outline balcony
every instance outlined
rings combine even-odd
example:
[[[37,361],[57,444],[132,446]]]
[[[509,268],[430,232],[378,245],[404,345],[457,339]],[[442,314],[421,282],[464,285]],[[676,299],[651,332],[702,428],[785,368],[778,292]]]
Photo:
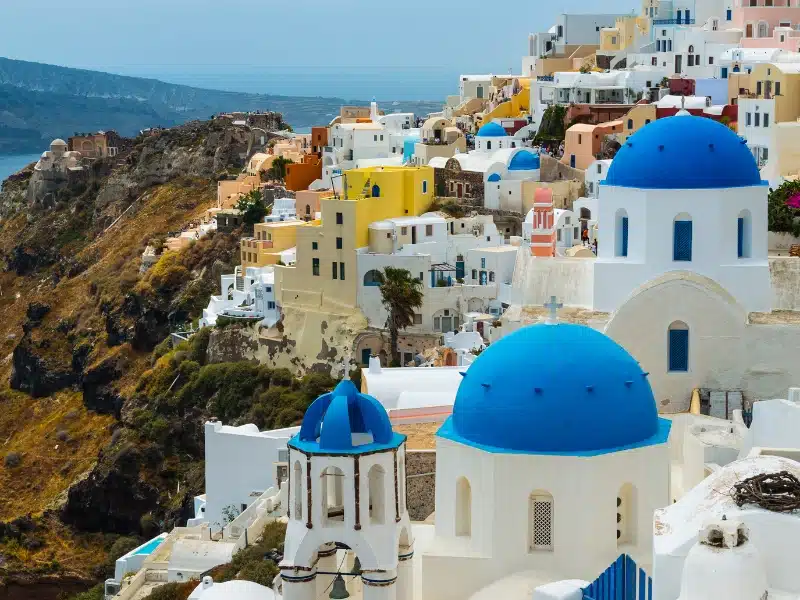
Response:
[[[688,19],[683,18],[681,19],[653,19],[653,26],[666,25],[694,25],[696,20],[692,18]]]

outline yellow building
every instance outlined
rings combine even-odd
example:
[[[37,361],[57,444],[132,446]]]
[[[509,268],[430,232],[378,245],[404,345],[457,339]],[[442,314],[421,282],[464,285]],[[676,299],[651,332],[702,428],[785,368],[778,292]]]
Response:
[[[599,51],[602,53],[611,53],[621,51],[630,47],[635,40],[637,35],[644,35],[648,33],[650,20],[644,17],[631,15],[616,18],[614,27],[601,29],[600,34],[600,47]]]
[[[260,267],[277,264],[281,258],[281,252],[285,251],[296,246],[296,233],[298,225],[302,224],[302,221],[285,221],[272,223],[259,223],[254,226],[254,237],[241,238],[240,244],[242,269],[249,267]]]
[[[615,135],[615,137],[619,143],[624,144],[628,137],[632,135],[647,124],[657,119],[657,113],[655,104],[638,104],[633,106],[629,112],[624,116],[620,118],[623,124],[622,132]]]
[[[282,306],[299,306],[314,308],[332,304],[352,308],[357,306],[357,277],[356,250],[369,245],[368,224],[385,219],[406,216],[417,216],[427,211],[433,201],[434,171],[431,167],[375,167],[346,171],[343,177],[344,197],[321,200],[322,220],[301,225],[297,229],[297,260],[294,268],[279,267],[276,271],[276,296]]]
[[[483,115],[478,115],[476,118],[478,128],[484,124],[491,122],[496,119],[522,118],[530,113],[530,94],[531,80],[528,78],[518,78],[519,87],[519,91],[511,96],[510,99],[500,103],[493,109]]]
[[[763,63],[754,65],[750,76],[749,89],[745,89],[744,93],[740,94],[739,103],[739,116],[740,132],[743,119],[741,113],[751,110],[750,104],[756,104],[752,108],[754,112],[759,110],[759,104],[762,112],[771,113],[773,122],[777,123],[795,121],[800,117],[800,104],[796,101],[800,93],[800,66],[796,63]],[[746,102],[758,99],[759,103]]]
[[[261,182],[259,177],[255,176],[242,174],[235,180],[222,180],[218,181],[217,199],[217,208],[233,208],[241,197],[260,187]]]

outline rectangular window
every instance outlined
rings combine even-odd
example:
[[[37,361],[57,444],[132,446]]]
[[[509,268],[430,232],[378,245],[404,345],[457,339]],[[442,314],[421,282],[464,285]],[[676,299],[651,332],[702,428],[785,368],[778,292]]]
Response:
[[[747,112],[746,115],[746,126],[751,126],[752,122],[752,114],[749,112]]]
[[[562,239],[562,231],[563,230],[559,229],[557,231],[557,240],[559,243]]]
[[[775,95],[780,95],[781,91],[781,83],[780,81],[776,81],[775,84]]]
[[[338,263],[336,262],[332,262],[332,279],[336,280],[337,278],[338,280]]]
[[[755,112],[754,115],[754,125],[755,127],[759,127],[760,125],[760,116],[761,116],[759,112]]]
[[[622,217],[621,230],[622,239],[621,240],[621,257],[628,257],[628,217]]]
[[[415,313],[414,316],[414,324],[417,325],[421,325],[422,323],[422,314]]]
[[[339,237],[337,237],[336,240],[336,249],[337,249],[341,250],[343,247],[343,238]]]
[[[708,63],[709,65],[713,65],[714,64],[714,60],[713,56],[709,56],[709,60]]]
[[[426,225],[426,234],[425,232],[426,237],[431,237],[433,234],[433,226],[431,225]]]
[[[377,142],[378,140],[378,136],[376,135],[374,135],[374,141]]]
[[[476,269],[472,269],[472,274],[471,272],[472,277],[470,277],[474,280],[477,279],[477,271]]]
[[[756,95],[759,96],[762,94],[762,81],[758,81],[756,85]]]
[[[769,113],[764,113],[763,118],[763,127],[769,127]]]
[[[744,255],[744,224],[745,226],[744,218],[738,218],[737,225],[737,254],[738,258],[742,258]]]
[[[320,274],[320,262],[318,258],[313,258],[312,261],[312,275],[315,276],[319,276]]]
[[[269,301],[268,304],[268,309],[270,310],[274,310],[275,308],[275,302]]]
[[[403,360],[403,364],[406,365],[412,362],[413,362],[413,354],[408,352],[404,352],[403,355],[404,359]]]
[[[486,260],[485,258],[481,258],[481,267],[482,269],[486,267]]]
[[[342,225],[343,223],[343,213],[339,212],[337,212],[336,215],[336,224],[338,225]]]
[[[318,250],[318,242],[312,242],[312,250]]]
[[[689,329],[670,329],[668,341],[668,370],[671,372],[688,372]]]
[[[687,262],[692,260],[692,221],[674,221],[674,238],[673,261],[685,261]]]
[[[726,12],[726,19],[727,21],[731,21],[732,19],[732,11],[731,9],[727,9]]]
[[[339,266],[339,276],[340,280],[344,281],[345,279],[345,263],[340,261]]]

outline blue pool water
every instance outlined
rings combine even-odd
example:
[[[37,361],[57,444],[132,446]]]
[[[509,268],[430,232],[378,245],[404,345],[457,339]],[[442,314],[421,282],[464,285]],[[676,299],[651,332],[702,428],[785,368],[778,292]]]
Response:
[[[135,552],[135,555],[149,555],[153,553],[156,549],[164,540],[164,538],[157,537],[150,541]]]

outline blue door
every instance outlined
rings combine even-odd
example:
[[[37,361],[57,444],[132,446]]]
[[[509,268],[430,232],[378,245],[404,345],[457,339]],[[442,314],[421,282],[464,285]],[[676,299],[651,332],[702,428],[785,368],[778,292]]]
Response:
[[[688,372],[689,337],[689,333],[688,329],[670,329],[668,341],[668,370],[671,372]]]
[[[674,221],[674,238],[673,261],[692,261],[692,221]]]
[[[486,285],[487,283],[487,272],[485,271],[481,271],[480,274],[480,285]]]
[[[728,77],[728,68],[726,67],[722,67],[721,70],[721,78],[723,79],[727,79]]]
[[[459,261],[456,261],[456,278],[459,279],[463,279],[465,275],[465,264],[463,260]]]
[[[371,349],[367,348],[362,350],[361,357],[361,361],[363,366],[369,366],[369,362],[371,355]]]
[[[575,168],[576,164],[576,158],[574,154],[570,156],[570,166],[573,168]]]
[[[685,12],[685,20],[686,24],[691,24],[691,13],[689,9],[686,9]]]

